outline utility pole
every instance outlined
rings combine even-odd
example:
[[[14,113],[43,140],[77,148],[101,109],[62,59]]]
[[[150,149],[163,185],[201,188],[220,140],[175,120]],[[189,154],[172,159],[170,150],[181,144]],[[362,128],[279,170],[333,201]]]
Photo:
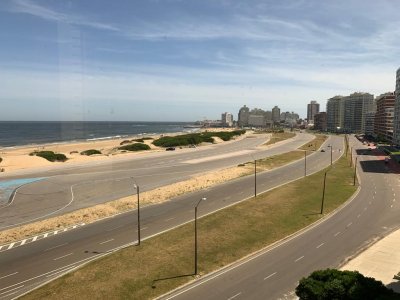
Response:
[[[321,207],[320,214],[323,214],[324,202],[325,196],[326,182],[327,172],[328,172],[327,170],[324,174],[323,190],[322,197]]]
[[[256,176],[257,172],[256,166],[257,168],[256,162],[256,158],[254,161],[254,167],[255,165],[254,170],[254,197],[257,197],[257,174]]]

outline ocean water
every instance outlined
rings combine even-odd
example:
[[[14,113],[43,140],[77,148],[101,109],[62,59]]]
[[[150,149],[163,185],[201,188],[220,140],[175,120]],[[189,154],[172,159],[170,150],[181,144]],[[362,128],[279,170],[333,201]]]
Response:
[[[129,136],[158,134],[180,132],[194,130],[192,129],[185,129],[184,126],[192,123],[178,122],[49,122],[20,122],[2,121],[0,124],[0,147],[10,147],[34,144],[57,143],[73,141],[82,141],[128,137]]]

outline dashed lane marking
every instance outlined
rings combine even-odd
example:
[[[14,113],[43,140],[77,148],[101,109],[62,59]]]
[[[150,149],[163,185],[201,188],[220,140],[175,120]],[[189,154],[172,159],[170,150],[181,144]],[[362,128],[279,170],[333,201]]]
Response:
[[[339,235],[341,232],[340,231],[334,234],[335,237]]]
[[[275,272],[271,274],[264,278],[264,280],[266,280],[277,274],[277,272]]]
[[[49,249],[44,250],[44,252],[52,250],[63,246],[69,244],[67,243],[62,243],[64,244],[57,245],[53,247],[47,248]]]
[[[12,273],[1,277],[0,278],[1,279],[2,279],[15,275],[19,273],[17,272]]]
[[[7,291],[1,292],[0,295],[3,295],[15,290],[19,289],[25,286],[23,285],[19,285],[21,286],[18,286]]]
[[[324,245],[324,243],[322,243],[317,246],[315,247],[318,249]]]
[[[39,240],[53,236],[59,234],[60,231],[64,232],[81,227],[85,225],[85,223],[81,223],[66,228],[44,233],[31,237],[18,241],[7,244],[0,245],[0,252],[6,251],[11,249],[31,243]]]
[[[298,258],[293,262],[297,262],[304,258],[304,256],[302,256]]]
[[[101,245],[112,241],[115,239],[111,239],[98,243]]]
[[[52,259],[55,261],[69,256],[73,254],[74,253],[70,253],[65,255],[64,255],[60,257],[59,257]]]
[[[241,292],[238,293],[231,297],[226,300],[231,300],[235,298],[240,295],[241,295]]]
[[[360,218],[361,214],[359,214],[358,213],[357,218]]]
[[[174,217],[170,218],[169,218],[165,220],[167,222],[172,220],[176,218]]]

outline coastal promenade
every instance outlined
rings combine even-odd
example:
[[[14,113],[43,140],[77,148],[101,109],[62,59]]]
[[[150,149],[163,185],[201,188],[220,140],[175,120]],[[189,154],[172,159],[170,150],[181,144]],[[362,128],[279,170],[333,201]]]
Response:
[[[86,225],[70,231],[2,252],[0,256],[0,263],[2,267],[0,275],[0,287],[3,299],[10,299],[34,288],[89,261],[100,257],[123,247],[136,243],[137,234],[136,211],[118,215],[118,216]],[[213,212],[253,196],[254,192],[254,176],[246,176],[201,191],[183,195],[165,203],[144,207],[141,211],[142,224],[141,229],[142,238],[149,238],[157,234],[193,220],[193,210],[195,205],[201,197],[207,197],[208,201],[203,203],[199,217]],[[283,167],[260,173],[257,177],[259,193],[300,178],[304,176],[304,161],[298,161]],[[330,164],[330,152],[316,152],[307,158],[308,162],[307,166],[309,174],[318,171]],[[336,149],[343,149],[343,141],[341,137],[332,136],[323,144],[324,149],[330,143],[333,147],[333,160],[337,159],[340,154]]]

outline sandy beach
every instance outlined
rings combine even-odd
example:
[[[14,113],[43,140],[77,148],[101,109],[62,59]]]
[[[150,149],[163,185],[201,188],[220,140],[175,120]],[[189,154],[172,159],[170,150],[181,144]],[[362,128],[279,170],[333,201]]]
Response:
[[[146,151],[128,152],[123,152],[118,149],[123,141],[138,139],[145,137],[136,135],[136,136],[113,139],[87,141],[66,143],[60,143],[14,147],[0,149],[0,156],[2,160],[0,163],[0,171],[7,173],[18,170],[31,169],[43,167],[55,167],[67,164],[73,164],[113,159],[119,157],[125,157],[141,155],[147,153],[151,153],[165,151],[163,148],[157,147],[152,144],[153,140],[144,140],[144,143],[150,146],[151,150]],[[51,151],[63,154],[69,159],[65,162],[51,162],[43,158],[28,155],[35,151]],[[100,150],[102,154],[88,156],[79,154],[82,152],[91,149]],[[208,128],[200,130],[209,132],[226,131],[232,131],[232,128]],[[188,133],[186,132],[177,132],[179,133],[162,134],[165,136],[174,136]],[[147,135],[146,136],[156,139],[162,135]],[[215,143],[224,142],[218,137],[214,138]]]

